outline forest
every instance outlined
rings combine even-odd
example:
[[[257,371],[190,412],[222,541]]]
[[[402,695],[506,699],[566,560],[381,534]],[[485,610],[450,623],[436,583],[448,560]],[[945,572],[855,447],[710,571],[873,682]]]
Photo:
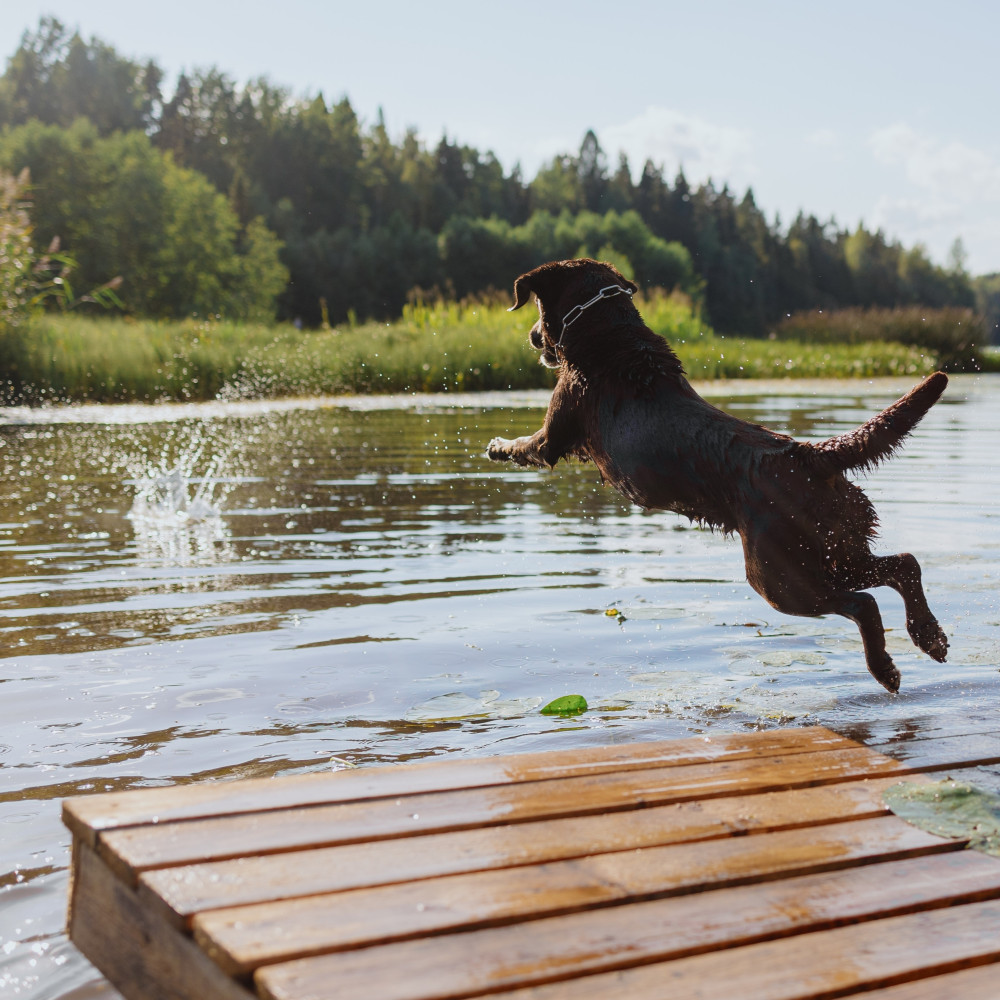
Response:
[[[143,318],[213,317],[255,321],[281,319],[308,326],[398,317],[408,301],[465,299],[508,291],[516,275],[546,260],[583,254],[611,260],[646,289],[677,289],[689,295],[716,332],[765,337],[786,314],[815,310],[915,306],[990,309],[1000,295],[997,276],[973,279],[964,269],[960,244],[946,267],[934,264],[920,245],[907,248],[880,231],[852,229],[802,213],[787,223],[767,218],[750,189],[739,195],[723,183],[689,184],[682,170],[670,179],[650,160],[636,174],[623,155],[612,165],[593,131],[584,135],[579,150],[556,156],[528,180],[517,165],[507,171],[495,156],[445,135],[430,149],[413,130],[391,137],[381,114],[372,122],[360,121],[347,96],[298,95],[264,78],[239,84],[214,67],[182,74],[170,87],[156,62],[138,62],[45,17],[9,58],[0,81],[0,173],[30,178],[26,199],[37,246],[57,246],[74,259],[76,288],[98,287],[113,278],[125,312]]]

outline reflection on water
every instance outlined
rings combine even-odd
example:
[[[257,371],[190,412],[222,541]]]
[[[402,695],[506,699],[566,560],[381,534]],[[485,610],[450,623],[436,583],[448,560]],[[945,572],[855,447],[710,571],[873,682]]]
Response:
[[[745,583],[740,545],[667,514],[645,514],[622,503],[587,465],[562,466],[550,473],[491,465],[481,454],[488,439],[532,431],[542,414],[519,400],[456,399],[459,408],[432,400],[404,408],[255,405],[0,413],[0,640],[0,985],[36,997],[109,994],[62,935],[67,858],[58,800],[94,790],[397,761],[439,754],[489,754],[788,724],[821,723],[874,736],[996,721],[1000,470],[995,463],[1000,387],[995,379],[958,378],[897,458],[869,478],[866,487],[883,517],[882,551],[912,550],[921,560],[930,601],[952,638],[951,662],[940,667],[912,649],[896,594],[880,591],[891,650],[904,674],[902,695],[891,699],[866,674],[856,627],[842,619],[791,619],[770,610]],[[897,389],[853,384],[745,394],[719,403],[742,417],[819,439],[854,426],[895,397]],[[538,706],[569,692],[585,695],[591,710],[573,719],[542,716]]]

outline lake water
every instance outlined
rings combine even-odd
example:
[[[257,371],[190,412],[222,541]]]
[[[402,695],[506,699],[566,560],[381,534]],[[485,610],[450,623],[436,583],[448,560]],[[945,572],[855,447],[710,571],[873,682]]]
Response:
[[[957,377],[899,455],[865,481],[884,523],[879,551],[913,551],[921,561],[930,602],[952,639],[950,662],[941,666],[915,651],[904,632],[901,600],[888,589],[878,593],[904,687],[890,697],[866,674],[857,629],[843,618],[792,619],[772,611],[745,583],[739,542],[696,528],[671,513],[645,514],[622,503],[585,464],[543,472],[491,464],[482,455],[489,438],[532,432],[540,423],[545,395],[357,400],[352,407],[329,402],[0,411],[0,987],[5,996],[92,998],[115,995],[63,935],[69,840],[58,816],[62,797],[96,791],[397,762],[443,754],[483,755],[800,724],[825,724],[856,735],[999,722],[1000,377]],[[747,419],[814,440],[853,427],[902,393],[907,383],[742,384],[714,402]],[[590,711],[564,720],[539,714],[538,707],[563,694],[583,694]]]

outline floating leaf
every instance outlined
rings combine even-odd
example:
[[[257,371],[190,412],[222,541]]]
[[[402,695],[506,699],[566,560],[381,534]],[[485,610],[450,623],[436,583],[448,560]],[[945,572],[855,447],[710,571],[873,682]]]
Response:
[[[538,697],[522,697],[516,698],[499,700],[490,704],[490,717],[503,718],[512,718],[522,716],[540,705],[542,699]]]
[[[809,651],[779,650],[770,650],[755,653],[755,658],[765,666],[776,667],[787,667],[797,663],[808,665],[823,665],[827,662],[823,653]]]
[[[609,608],[603,613],[609,617],[615,617],[619,615],[619,612],[617,608]]]
[[[1000,857],[1000,797],[950,779],[930,784],[905,783],[888,788],[882,798],[893,813],[922,830],[940,836],[968,840],[971,848]]]
[[[580,695],[566,695],[555,699],[540,709],[542,714],[551,715],[572,715],[584,712],[589,708],[586,699]]]

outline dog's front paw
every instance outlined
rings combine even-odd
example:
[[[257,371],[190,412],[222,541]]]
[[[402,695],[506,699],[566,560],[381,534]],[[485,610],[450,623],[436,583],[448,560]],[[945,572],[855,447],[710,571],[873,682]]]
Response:
[[[489,459],[495,461],[502,461],[510,458],[510,448],[512,441],[498,437],[491,440],[487,447],[486,454]]]

